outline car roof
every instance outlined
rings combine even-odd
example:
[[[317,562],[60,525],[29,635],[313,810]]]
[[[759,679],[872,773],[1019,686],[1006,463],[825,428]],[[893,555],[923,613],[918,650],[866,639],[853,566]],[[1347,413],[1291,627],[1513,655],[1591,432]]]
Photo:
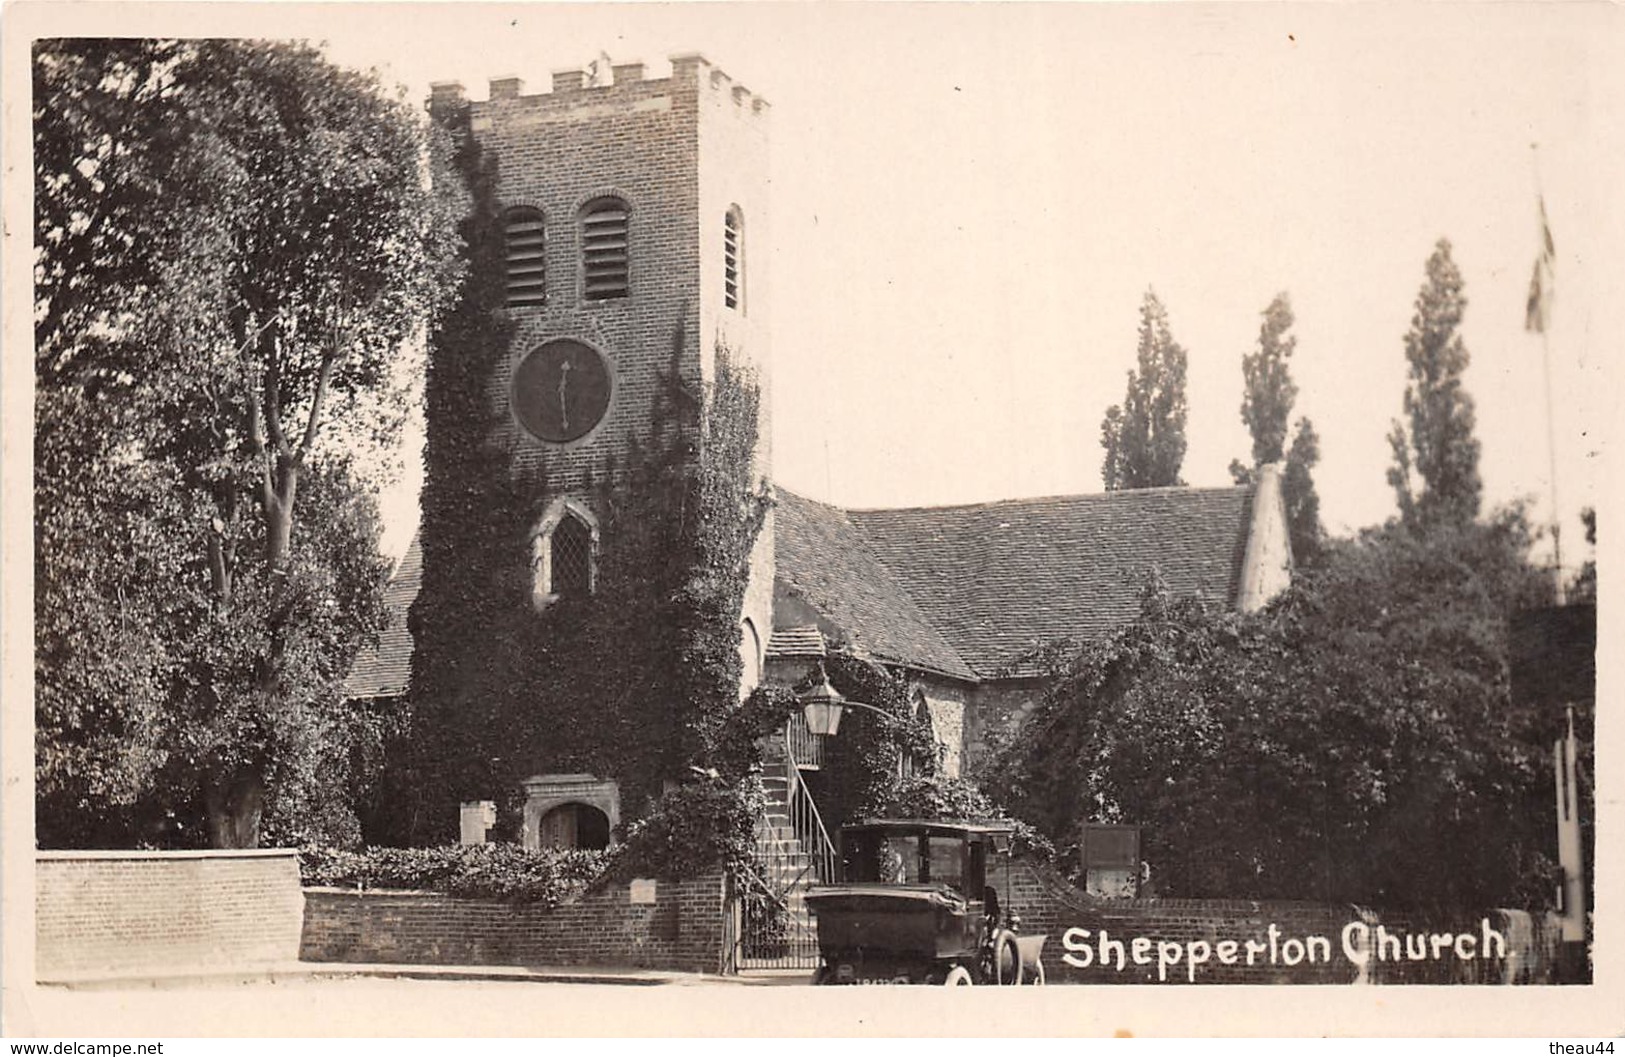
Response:
[[[844,832],[893,832],[907,834],[922,834],[966,837],[1013,833],[1013,827],[1008,824],[971,822],[955,820],[889,819],[867,819],[857,823],[841,827]]]

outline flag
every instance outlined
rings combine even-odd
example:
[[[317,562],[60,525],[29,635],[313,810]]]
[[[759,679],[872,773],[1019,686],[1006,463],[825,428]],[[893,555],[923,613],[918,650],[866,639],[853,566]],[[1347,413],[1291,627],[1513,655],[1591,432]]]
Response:
[[[1539,200],[1539,207],[1541,230],[1541,247],[1533,268],[1526,305],[1526,330],[1535,333],[1544,333],[1549,322],[1554,286],[1555,248],[1542,196]]]

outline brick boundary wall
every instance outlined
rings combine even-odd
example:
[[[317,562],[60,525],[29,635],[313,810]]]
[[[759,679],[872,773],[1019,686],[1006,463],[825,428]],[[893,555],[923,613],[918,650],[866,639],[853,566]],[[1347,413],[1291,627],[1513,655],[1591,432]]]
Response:
[[[1104,899],[1081,892],[1049,867],[1019,861],[1013,868],[1008,891],[1023,934],[1047,934],[1043,962],[1048,983],[1159,983],[1158,942],[1179,944],[1179,960],[1166,968],[1167,983],[1192,983],[1189,953],[1198,942],[1207,945],[1208,959],[1195,967],[1194,983],[1297,984],[1370,984],[1554,983],[1561,929],[1552,917],[1515,910],[1493,910],[1478,914],[1430,915],[1315,903],[1177,899]],[[1123,968],[1119,971],[1117,947],[1105,947],[1110,966],[1101,965],[1101,936],[1124,943]],[[1423,958],[1409,958],[1406,946],[1425,933],[1428,941]],[[1151,964],[1134,964],[1132,941],[1138,937],[1151,941],[1141,952]],[[1217,947],[1221,941],[1233,941],[1233,964],[1222,964]],[[1366,959],[1363,967],[1347,955],[1343,933],[1350,925],[1350,945]],[[1088,934],[1072,933],[1074,946],[1087,946],[1089,953],[1067,950],[1068,929],[1087,930]],[[1433,946],[1434,935],[1472,938],[1465,940]],[[1253,965],[1246,964],[1248,940],[1270,950],[1254,950]],[[1323,937],[1326,942],[1309,955],[1309,937]],[[1087,967],[1067,963],[1068,954]],[[1485,926],[1499,939],[1484,937]]]
[[[516,903],[458,898],[438,893],[313,888],[305,889],[305,915],[299,955],[304,961],[455,965],[512,965],[627,967],[717,974],[724,971],[730,934],[725,880],[721,875],[683,882],[657,882],[652,903],[631,903],[629,885],[605,885],[548,910]]]
[[[294,961],[298,954],[303,905],[296,851],[267,849],[235,851],[93,851],[36,853],[36,976],[43,980],[88,973],[254,965]]]

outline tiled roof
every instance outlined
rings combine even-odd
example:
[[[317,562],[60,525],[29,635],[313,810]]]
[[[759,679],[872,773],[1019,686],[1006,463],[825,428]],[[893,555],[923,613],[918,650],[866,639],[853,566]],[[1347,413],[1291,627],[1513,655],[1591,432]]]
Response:
[[[824,657],[827,653],[825,640],[822,633],[816,625],[774,628],[764,655],[769,658],[808,657]]]
[[[822,506],[824,520],[851,526],[832,548],[798,557],[801,566],[831,565],[844,573],[856,569],[873,592],[896,586],[937,635],[911,632],[909,640],[942,640],[980,679],[1032,674],[1017,661],[1039,643],[1063,638],[1092,639],[1108,633],[1134,616],[1145,574],[1155,564],[1174,594],[1202,593],[1232,604],[1245,550],[1251,513],[1251,488],[1153,489],[947,507],[844,511]],[[864,558],[849,551],[864,542],[883,573],[863,574]],[[899,659],[921,662],[940,656],[940,645],[928,654],[892,654]],[[820,506],[789,496],[792,510]],[[886,603],[872,601],[864,611],[879,616]],[[848,573],[835,578],[844,585],[855,579]],[[779,539],[782,563],[784,528]]]
[[[381,633],[378,645],[364,649],[357,657],[345,684],[346,696],[351,698],[384,697],[404,694],[408,685],[411,665],[412,641],[407,625],[407,614],[419,590],[422,573],[422,552],[419,538],[415,534],[406,553],[392,575],[385,592],[384,601],[389,614],[389,626]]]
[[[1152,489],[946,507],[847,511],[778,489],[775,541],[778,587],[803,600],[845,635],[851,647],[880,659],[904,663],[965,680],[1034,674],[1016,664],[1025,653],[1046,640],[1100,638],[1133,617],[1145,574],[1154,563],[1176,595],[1203,593],[1233,605],[1251,518],[1250,488]],[[406,691],[413,645],[405,621],[422,579],[422,552],[415,537],[385,592],[391,620],[377,647],[360,653],[345,686],[349,697],[391,696]],[[774,656],[821,656],[825,638],[817,627],[775,628],[767,650]]]
[[[867,535],[840,509],[778,489],[774,521],[777,588],[803,600],[845,633],[850,647],[880,659],[909,663],[960,678],[973,678],[975,674],[876,555]]]

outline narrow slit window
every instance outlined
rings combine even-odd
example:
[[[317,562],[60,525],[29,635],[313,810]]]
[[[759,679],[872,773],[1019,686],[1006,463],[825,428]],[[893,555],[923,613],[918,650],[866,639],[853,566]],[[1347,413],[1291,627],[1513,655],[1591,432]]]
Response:
[[[520,208],[508,211],[504,216],[504,240],[506,271],[506,298],[508,306],[532,306],[545,304],[545,232],[542,214],[534,209]]]
[[[725,307],[739,311],[741,303],[742,271],[741,246],[741,228],[740,219],[737,209],[731,209],[725,215],[724,238],[724,283]]]
[[[617,199],[604,199],[588,206],[583,217],[582,246],[584,269],[585,296],[589,301],[627,297],[629,285],[629,212],[624,202]]]

